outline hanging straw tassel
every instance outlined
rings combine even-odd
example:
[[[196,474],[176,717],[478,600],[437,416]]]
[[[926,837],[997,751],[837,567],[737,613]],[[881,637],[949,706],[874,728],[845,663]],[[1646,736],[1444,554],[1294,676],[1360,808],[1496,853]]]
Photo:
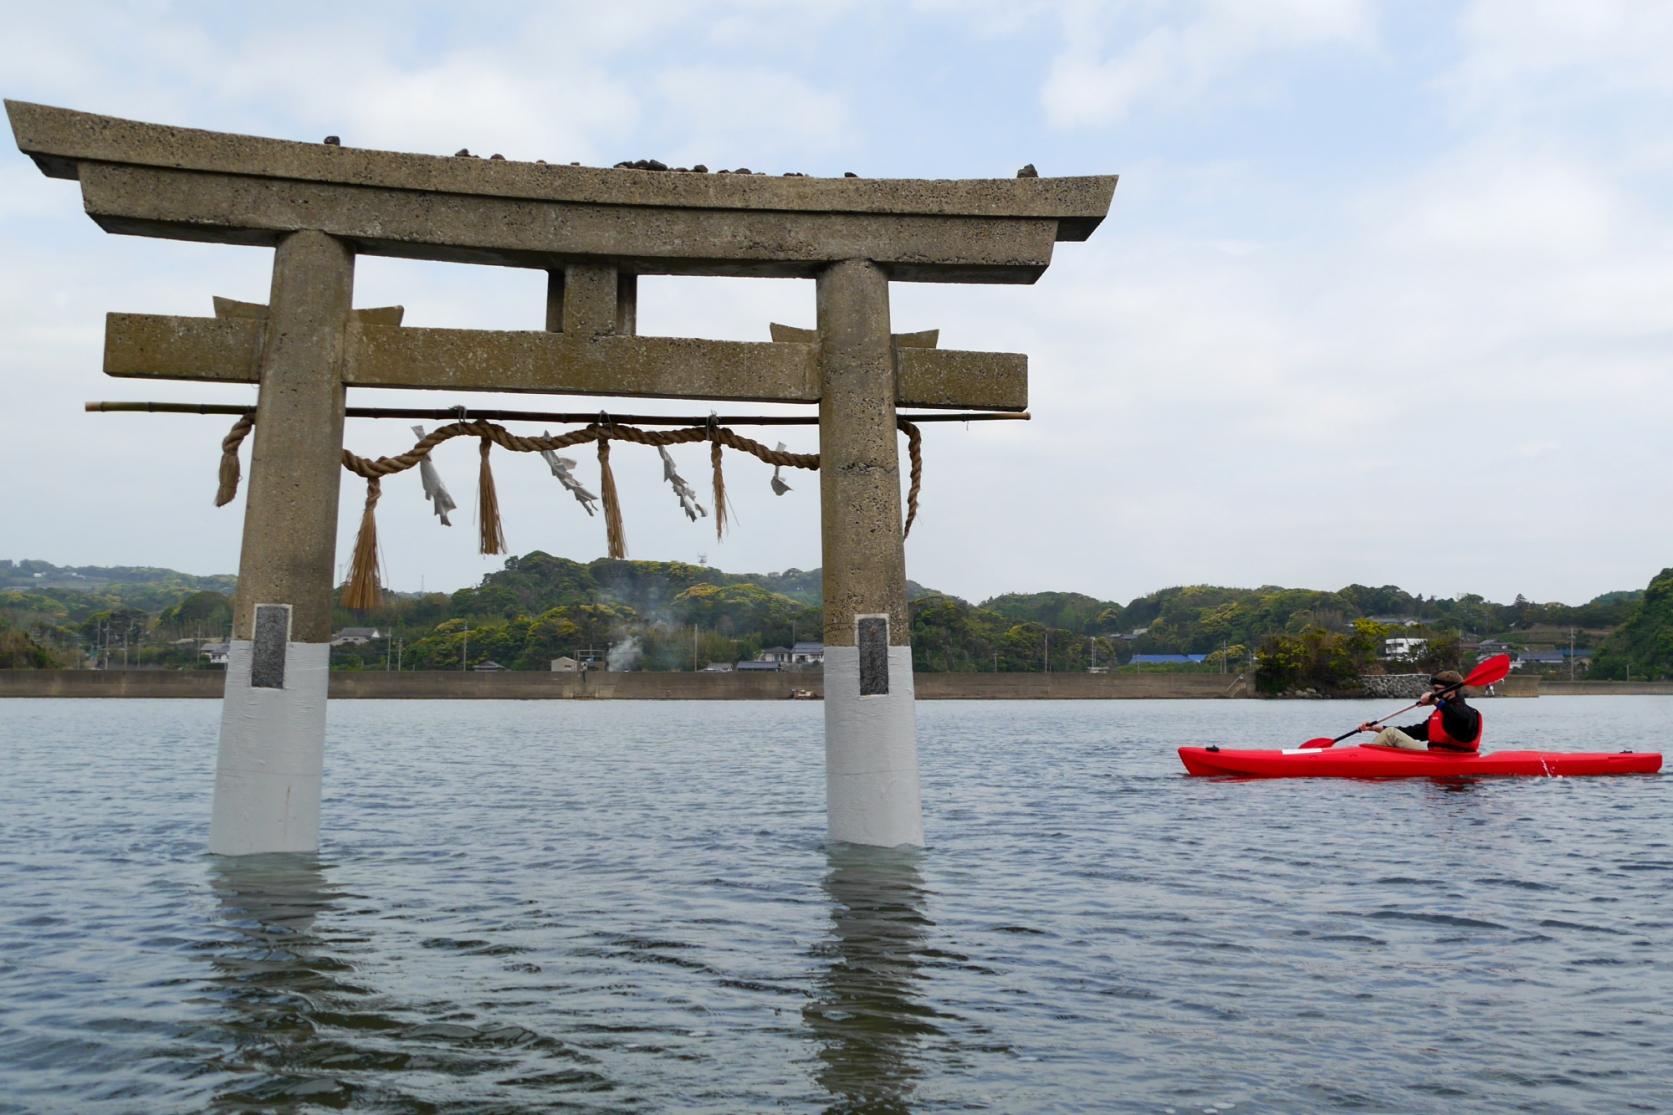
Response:
[[[374,476],[367,481],[367,495],[361,523],[353,551],[349,575],[341,600],[343,606],[358,610],[374,607],[382,601],[378,572],[377,537],[374,510],[381,496],[381,481]]]
[[[241,475],[240,465],[237,453],[242,442],[253,427],[255,415],[247,413],[238,419],[222,441],[222,457],[219,470],[219,487],[214,506],[224,506],[235,498]]]
[[[600,478],[601,496],[607,530],[608,552],[611,558],[622,559],[628,556],[618,494],[610,462],[608,437],[601,434],[596,441],[601,473]]]
[[[480,439],[480,456],[478,517],[480,530],[480,541],[479,552],[484,555],[506,553],[505,541],[501,524],[496,491],[490,464],[491,439],[484,437]]]
[[[917,516],[921,486],[923,465],[921,447],[921,431],[917,425],[901,418],[897,424],[907,437],[910,468],[910,478],[907,504],[908,508],[903,537],[909,537],[912,526]]]
[[[729,515],[722,464],[722,446],[711,418],[710,429],[710,453],[712,476],[713,502],[716,540],[720,540],[724,537]]]

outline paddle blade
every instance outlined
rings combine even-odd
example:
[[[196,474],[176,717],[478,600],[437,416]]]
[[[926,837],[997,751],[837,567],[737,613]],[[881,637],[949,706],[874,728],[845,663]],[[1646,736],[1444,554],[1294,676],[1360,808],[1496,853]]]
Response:
[[[1305,741],[1299,747],[1303,749],[1323,749],[1332,747],[1336,741],[1330,738],[1324,737],[1319,737]]]
[[[1477,687],[1492,684],[1502,680],[1509,674],[1511,662],[1509,654],[1499,654],[1486,659],[1477,665],[1464,679],[1464,684]]]

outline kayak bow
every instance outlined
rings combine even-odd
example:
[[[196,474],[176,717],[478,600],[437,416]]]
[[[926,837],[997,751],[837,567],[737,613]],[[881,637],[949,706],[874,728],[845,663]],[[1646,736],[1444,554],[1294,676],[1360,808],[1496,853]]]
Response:
[[[1179,747],[1180,757],[1190,775],[1226,775],[1248,777],[1337,777],[1341,778],[1460,777],[1517,775],[1530,776],[1580,776],[1657,773],[1662,765],[1661,753],[1624,751],[1613,753],[1510,751],[1475,753],[1401,749],[1370,745],[1325,749],[1294,748],[1273,750]]]

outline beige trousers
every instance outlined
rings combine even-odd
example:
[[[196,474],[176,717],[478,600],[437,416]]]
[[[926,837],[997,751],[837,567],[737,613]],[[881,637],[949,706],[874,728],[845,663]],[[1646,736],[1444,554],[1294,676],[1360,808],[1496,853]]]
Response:
[[[1416,740],[1399,729],[1392,727],[1386,727],[1373,738],[1372,744],[1415,750],[1427,750],[1427,743]]]

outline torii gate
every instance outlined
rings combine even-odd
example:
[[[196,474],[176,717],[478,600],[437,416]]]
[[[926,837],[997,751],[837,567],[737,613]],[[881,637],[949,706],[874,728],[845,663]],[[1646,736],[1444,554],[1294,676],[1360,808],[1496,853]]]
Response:
[[[87,215],[109,232],[275,248],[271,298],[265,313],[237,306],[214,318],[108,314],[104,357],[107,375],[259,384],[258,402],[208,849],[222,855],[317,849],[336,527],[346,387],[387,387],[815,403],[819,404],[828,830],[831,840],[881,846],[923,843],[896,438],[897,406],[1013,410],[1026,408],[1026,355],[948,351],[899,342],[890,334],[889,281],[1032,283],[1046,270],[1056,241],[1084,241],[1108,213],[1114,176],[985,180],[887,180],[641,171],[385,152],[168,127],[6,100],[17,144],[48,176],[80,180]],[[539,268],[550,276],[544,331],[403,328],[398,312],[351,309],[356,254]],[[636,276],[643,274],[815,278],[817,330],[777,330],[769,343],[636,336]]]

